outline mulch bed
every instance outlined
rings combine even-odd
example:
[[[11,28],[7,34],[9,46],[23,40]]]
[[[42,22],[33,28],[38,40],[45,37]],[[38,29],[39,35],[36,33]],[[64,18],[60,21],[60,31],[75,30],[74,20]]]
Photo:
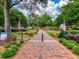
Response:
[[[10,42],[17,39],[17,37],[12,35],[8,36],[5,40],[0,40],[0,45],[2,45],[7,42]]]

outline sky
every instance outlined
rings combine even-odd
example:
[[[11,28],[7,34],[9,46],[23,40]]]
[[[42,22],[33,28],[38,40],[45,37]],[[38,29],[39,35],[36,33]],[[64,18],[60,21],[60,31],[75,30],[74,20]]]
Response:
[[[53,2],[58,3],[61,1],[59,0],[52,0]]]
[[[36,10],[35,13],[39,15],[46,13],[48,13],[52,18],[52,20],[54,20],[59,16],[57,15],[61,14],[61,11],[58,9],[61,8],[63,6],[68,4],[69,0],[48,0],[48,3],[46,8],[42,8],[42,7],[39,3],[38,5],[41,11]],[[20,11],[24,13],[24,15],[28,14],[30,12],[25,10],[26,9],[23,10],[19,9]]]

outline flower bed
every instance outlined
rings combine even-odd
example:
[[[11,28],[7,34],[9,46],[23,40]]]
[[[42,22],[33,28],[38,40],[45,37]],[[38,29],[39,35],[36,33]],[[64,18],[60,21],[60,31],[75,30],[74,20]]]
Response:
[[[17,39],[17,37],[13,35],[9,35],[5,40],[0,40],[0,45],[3,45],[4,43],[13,41]]]

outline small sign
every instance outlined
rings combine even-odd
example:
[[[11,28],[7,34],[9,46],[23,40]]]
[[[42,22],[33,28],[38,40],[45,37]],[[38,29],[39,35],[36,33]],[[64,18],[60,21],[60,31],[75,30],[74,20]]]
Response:
[[[9,34],[5,32],[1,32],[0,36],[0,40],[6,40],[6,39],[8,35]]]

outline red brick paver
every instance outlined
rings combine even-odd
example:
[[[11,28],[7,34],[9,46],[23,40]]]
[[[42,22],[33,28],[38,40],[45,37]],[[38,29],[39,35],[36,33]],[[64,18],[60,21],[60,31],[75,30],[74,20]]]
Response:
[[[16,56],[13,56],[15,57],[11,59],[77,59],[73,54],[62,45],[54,39],[47,34],[41,31],[31,39],[21,50]],[[44,36],[44,40],[42,43],[41,38],[42,32]]]

